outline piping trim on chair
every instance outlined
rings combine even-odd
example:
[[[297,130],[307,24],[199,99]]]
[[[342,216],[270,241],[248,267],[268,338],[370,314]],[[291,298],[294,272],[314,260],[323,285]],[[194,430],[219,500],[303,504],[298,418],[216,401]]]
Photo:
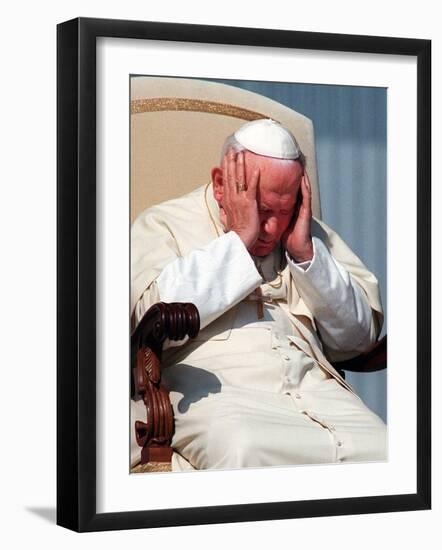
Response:
[[[202,112],[223,115],[250,121],[265,118],[271,118],[266,115],[230,104],[216,102],[212,101],[186,98],[159,98],[137,99],[131,101],[131,114],[136,114],[148,112],[163,111],[181,111]]]

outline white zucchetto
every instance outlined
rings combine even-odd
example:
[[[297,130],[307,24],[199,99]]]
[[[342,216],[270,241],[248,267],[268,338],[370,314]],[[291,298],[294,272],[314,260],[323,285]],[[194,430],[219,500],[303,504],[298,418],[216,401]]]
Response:
[[[276,121],[269,119],[260,119],[245,124],[238,129],[234,134],[237,141],[248,150],[260,155],[277,158],[295,160],[299,158],[302,154],[298,144],[292,133]]]

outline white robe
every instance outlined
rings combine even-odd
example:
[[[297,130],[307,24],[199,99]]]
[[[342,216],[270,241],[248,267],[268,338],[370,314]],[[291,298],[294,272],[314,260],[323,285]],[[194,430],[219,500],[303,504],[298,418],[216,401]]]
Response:
[[[313,353],[311,344],[301,325],[295,325],[287,304],[287,280],[275,276],[280,260],[277,251],[262,261],[253,260],[237,235],[230,231],[212,239],[206,244],[168,262],[134,307],[135,321],[139,320],[152,301],[152,293],[163,302],[188,301],[196,304],[200,312],[202,332],[194,341],[169,346],[163,356],[163,380],[170,393],[175,415],[176,430],[172,443],[175,451],[172,469],[197,468],[231,468],[367,460],[384,460],[386,456],[386,431],[384,423],[362,403],[347,384]],[[315,253],[311,264],[298,266],[287,257],[289,273],[327,349],[354,353],[366,349],[376,336],[373,312],[364,292],[319,238],[313,237]],[[258,285],[267,298],[263,305],[264,318],[257,320],[257,305],[252,293]]]

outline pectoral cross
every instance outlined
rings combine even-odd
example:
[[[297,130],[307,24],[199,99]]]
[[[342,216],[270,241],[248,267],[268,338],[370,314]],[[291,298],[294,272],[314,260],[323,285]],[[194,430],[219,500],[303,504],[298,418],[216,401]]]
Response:
[[[263,306],[264,302],[273,302],[272,296],[268,295],[263,295],[260,287],[258,287],[252,293],[247,296],[246,301],[252,302],[256,302],[257,310],[257,316],[258,320],[264,319],[264,308]]]
[[[257,316],[258,320],[262,319],[264,318],[264,314],[263,301],[264,303],[262,292],[260,287],[257,287],[254,292],[256,296],[257,306]]]

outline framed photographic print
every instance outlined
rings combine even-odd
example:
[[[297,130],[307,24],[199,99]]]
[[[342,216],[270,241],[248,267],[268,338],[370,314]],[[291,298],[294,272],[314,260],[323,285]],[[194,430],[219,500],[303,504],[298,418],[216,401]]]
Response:
[[[430,505],[430,113],[430,41],[424,40],[79,18],[58,25],[58,524],[79,531],[86,531],[427,509]]]

